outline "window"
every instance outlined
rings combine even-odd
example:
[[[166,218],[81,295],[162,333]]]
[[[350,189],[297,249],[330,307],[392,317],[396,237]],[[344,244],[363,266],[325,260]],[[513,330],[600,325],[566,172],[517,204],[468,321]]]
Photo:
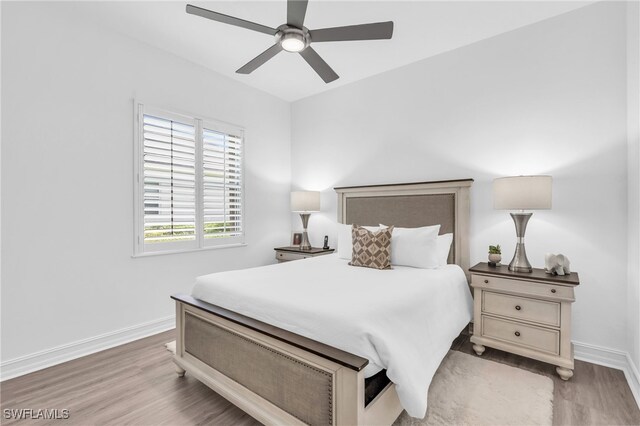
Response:
[[[243,130],[238,127],[206,119],[181,115],[137,104],[136,118],[138,125],[136,141],[135,199],[135,254],[142,254],[183,251],[240,244],[244,243],[243,208]]]

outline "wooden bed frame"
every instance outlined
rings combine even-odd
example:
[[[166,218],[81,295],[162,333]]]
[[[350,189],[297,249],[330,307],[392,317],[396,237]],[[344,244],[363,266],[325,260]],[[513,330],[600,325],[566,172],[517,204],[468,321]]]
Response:
[[[174,359],[178,375],[182,376],[186,371],[259,421],[268,425],[272,424],[391,425],[402,411],[394,383],[389,383],[366,407],[364,369],[369,360],[185,295],[173,295],[176,305],[177,344]],[[408,227],[423,226],[442,223],[441,233],[454,232],[454,238],[449,263],[459,264],[466,273],[469,266],[469,194],[473,179],[451,181],[335,188],[338,195],[338,221],[342,223],[357,223],[361,225],[376,225],[382,223]]]

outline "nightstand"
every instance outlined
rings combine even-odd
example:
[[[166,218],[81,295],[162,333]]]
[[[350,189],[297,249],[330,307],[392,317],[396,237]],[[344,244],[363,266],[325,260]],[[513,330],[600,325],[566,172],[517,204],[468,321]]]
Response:
[[[289,246],[287,247],[282,247],[274,248],[275,252],[275,256],[278,262],[285,262],[295,260],[310,258],[333,253],[334,249],[311,248],[310,250],[302,250],[297,246]]]
[[[471,285],[474,289],[474,331],[471,340],[475,352],[481,356],[487,346],[556,365],[556,371],[563,380],[567,380],[573,376],[574,361],[573,348],[571,341],[571,304],[575,301],[574,289],[579,283],[578,273],[561,276],[546,274],[544,270],[535,268],[531,273],[512,272],[505,266],[492,267],[485,263],[480,263],[469,269],[471,276]]]

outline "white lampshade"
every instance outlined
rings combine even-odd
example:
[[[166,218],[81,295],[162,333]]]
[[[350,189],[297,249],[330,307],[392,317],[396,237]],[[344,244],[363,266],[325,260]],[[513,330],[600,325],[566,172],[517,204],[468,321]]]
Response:
[[[552,203],[552,176],[515,176],[511,177],[496,178],[493,182],[494,209],[514,210],[551,209]]]
[[[295,191],[291,193],[291,208],[292,212],[316,212],[320,211],[320,192],[314,191]]]

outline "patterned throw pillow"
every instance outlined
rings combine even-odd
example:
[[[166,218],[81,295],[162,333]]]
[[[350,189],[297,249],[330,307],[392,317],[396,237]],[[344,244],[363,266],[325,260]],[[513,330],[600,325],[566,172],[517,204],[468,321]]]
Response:
[[[352,240],[353,244],[351,265],[379,269],[391,269],[391,242],[393,226],[373,232],[354,224],[352,227]]]

